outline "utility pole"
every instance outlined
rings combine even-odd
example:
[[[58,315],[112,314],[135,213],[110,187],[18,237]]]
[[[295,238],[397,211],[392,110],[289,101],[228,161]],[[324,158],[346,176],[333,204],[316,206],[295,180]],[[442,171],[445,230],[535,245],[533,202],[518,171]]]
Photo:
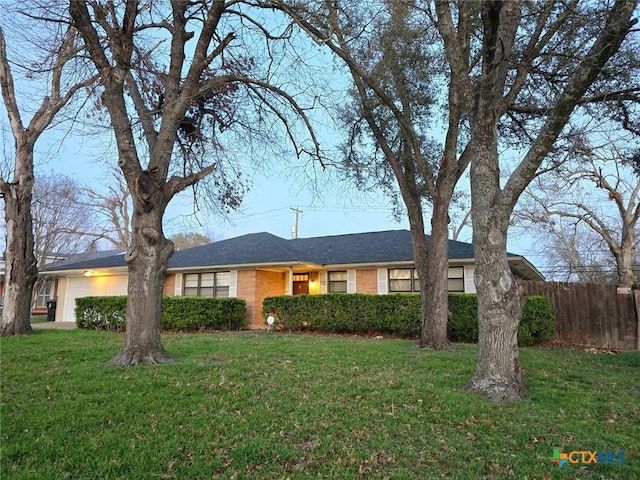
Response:
[[[291,210],[295,212],[295,224],[293,228],[293,234],[295,239],[299,238],[298,237],[299,229],[299,215],[303,213],[303,211],[298,208],[296,208],[290,207]]]

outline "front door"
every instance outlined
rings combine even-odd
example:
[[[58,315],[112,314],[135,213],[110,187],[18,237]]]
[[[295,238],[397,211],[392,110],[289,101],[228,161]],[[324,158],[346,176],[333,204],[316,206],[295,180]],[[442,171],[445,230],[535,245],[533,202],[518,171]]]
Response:
[[[305,294],[309,294],[309,276],[308,272],[303,274],[293,274],[293,295]]]

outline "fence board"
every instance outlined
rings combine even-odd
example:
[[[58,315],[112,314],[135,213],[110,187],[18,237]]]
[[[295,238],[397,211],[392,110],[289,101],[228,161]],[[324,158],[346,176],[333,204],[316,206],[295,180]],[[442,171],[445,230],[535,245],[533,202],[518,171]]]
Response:
[[[556,342],[567,345],[581,345],[614,350],[640,350],[640,328],[636,303],[640,303],[640,291],[634,291],[632,295],[617,293],[617,286],[607,285],[560,282],[522,282],[526,295],[542,295],[548,297],[553,305],[556,317]]]

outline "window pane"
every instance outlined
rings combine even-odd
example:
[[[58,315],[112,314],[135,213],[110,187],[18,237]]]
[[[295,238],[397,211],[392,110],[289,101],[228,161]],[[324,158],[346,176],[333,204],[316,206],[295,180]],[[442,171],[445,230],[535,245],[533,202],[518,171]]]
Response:
[[[215,296],[218,297],[229,297],[229,287],[217,287],[215,290]]]
[[[392,279],[411,279],[412,277],[412,269],[390,269],[389,272],[389,278]]]
[[[198,285],[198,274],[185,274],[184,277],[184,282],[185,292],[187,288],[197,287]]]
[[[389,282],[389,291],[394,292],[411,292],[412,284],[411,279],[403,280],[397,280],[391,279]]]
[[[217,272],[216,275],[216,287],[229,287],[231,278],[230,272]]]
[[[464,278],[464,271],[463,267],[450,267],[448,271],[448,278],[452,279],[453,278],[460,279]]]
[[[415,279],[413,285],[413,291],[415,292],[419,292],[420,290],[420,283],[418,279]]]
[[[448,291],[453,292],[464,292],[464,280],[462,279],[449,279],[448,282]]]
[[[212,286],[210,287],[201,287],[199,291],[199,296],[204,297],[212,297],[214,293],[214,287]]]
[[[415,279],[418,279],[419,278],[417,269],[413,269],[413,274]]]
[[[185,287],[184,290],[184,295],[187,296],[197,296],[198,292],[198,291],[197,287]]]
[[[200,277],[200,286],[203,287],[213,287],[214,285],[214,274],[212,273],[202,273]]]
[[[332,271],[334,272],[329,272],[329,281],[347,281],[347,271]]]
[[[35,306],[40,307],[46,307],[47,301],[51,299],[52,294],[53,280],[51,279],[46,279],[41,281],[41,282],[35,296]]]
[[[332,293],[346,293],[347,291],[347,282],[345,281],[337,281],[333,282],[329,282],[329,292]]]

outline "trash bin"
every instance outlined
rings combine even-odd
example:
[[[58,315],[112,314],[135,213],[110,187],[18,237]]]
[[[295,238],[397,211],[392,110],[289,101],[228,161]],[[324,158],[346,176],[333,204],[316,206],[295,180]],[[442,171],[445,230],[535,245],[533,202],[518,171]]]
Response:
[[[48,301],[47,302],[47,321],[55,321],[56,305],[57,304],[56,300],[50,300]]]

